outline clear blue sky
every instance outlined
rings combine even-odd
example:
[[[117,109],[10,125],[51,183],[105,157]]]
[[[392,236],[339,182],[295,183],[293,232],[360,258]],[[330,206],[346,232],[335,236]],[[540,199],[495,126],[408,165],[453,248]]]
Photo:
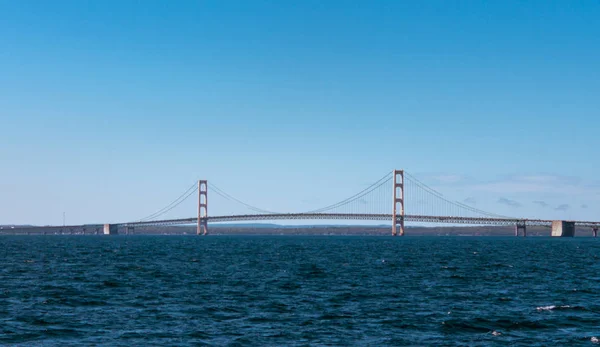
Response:
[[[533,217],[600,219],[600,3],[596,1],[185,1],[48,1],[0,0],[0,223],[61,224],[64,210],[70,223],[125,221],[140,218],[162,207],[199,178],[207,178],[240,199],[268,208],[292,211],[329,204],[355,192],[394,168],[404,168],[452,198],[495,212]],[[195,213],[193,201],[174,216],[191,216]]]

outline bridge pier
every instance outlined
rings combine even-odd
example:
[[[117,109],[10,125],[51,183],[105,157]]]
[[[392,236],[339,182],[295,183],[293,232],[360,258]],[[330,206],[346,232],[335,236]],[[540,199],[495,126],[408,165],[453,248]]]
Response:
[[[527,236],[527,230],[526,225],[523,221],[522,223],[517,223],[515,226],[515,236],[517,236],[518,237],[521,232],[524,238],[525,237]]]
[[[117,235],[118,233],[118,225],[110,224],[104,224],[104,228],[103,233],[105,235]]]
[[[598,231],[598,227],[593,227],[592,230],[593,237],[597,237]]]
[[[553,221],[552,224],[552,229],[551,236],[554,237],[574,237],[575,231],[575,224],[574,222],[566,221]]]
[[[133,235],[134,233],[134,226],[126,226],[125,229],[125,234],[128,235]]]
[[[201,235],[205,236],[208,235],[208,223],[206,218],[201,218],[200,220],[199,218],[197,229],[197,235]]]

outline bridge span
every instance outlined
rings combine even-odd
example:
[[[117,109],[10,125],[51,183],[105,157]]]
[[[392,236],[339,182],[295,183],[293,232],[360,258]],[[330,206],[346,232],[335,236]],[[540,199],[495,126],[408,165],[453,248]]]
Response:
[[[318,214],[296,213],[287,213],[283,214],[257,214],[237,215],[211,216],[206,218],[209,223],[226,222],[272,221],[279,220],[353,220],[376,221],[388,221],[392,219],[392,214],[342,214],[322,213]],[[553,220],[533,219],[514,219],[492,218],[463,217],[441,216],[405,215],[404,219],[408,222],[436,223],[449,224],[491,225],[494,226],[509,226],[522,223],[528,226],[544,226],[551,227]],[[160,220],[144,222],[137,222],[125,223],[121,225],[134,227],[139,226],[161,226],[174,225],[197,224],[198,218],[191,218]],[[578,221],[573,221],[577,227],[589,227],[600,226],[600,222]]]
[[[392,218],[393,214],[362,214],[316,213],[312,214],[306,213],[287,213],[283,214],[257,214],[237,215],[211,216],[206,218],[207,223],[230,222],[269,221],[284,220],[353,220],[376,221],[388,221]],[[535,219],[500,218],[468,217],[438,216],[415,215],[405,215],[404,220],[408,222],[445,224],[487,225],[496,226],[515,226],[517,233],[523,232],[526,237],[526,226],[542,226],[552,228],[557,221],[553,220]],[[146,226],[161,226],[194,224],[198,224],[198,218],[189,218],[127,223],[121,226],[125,228],[132,228]],[[574,227],[590,228],[594,236],[597,236],[597,231],[600,226],[600,222],[584,221],[564,221],[567,223],[572,223]]]

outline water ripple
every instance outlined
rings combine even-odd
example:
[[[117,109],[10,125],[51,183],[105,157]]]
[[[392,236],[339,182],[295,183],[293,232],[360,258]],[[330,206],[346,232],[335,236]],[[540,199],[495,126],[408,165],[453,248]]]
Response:
[[[409,345],[593,345],[599,343],[600,291],[596,290],[600,271],[600,245],[593,239],[503,238],[472,238],[292,237],[182,237],[146,236],[109,237],[47,236],[2,236],[0,242],[3,264],[0,270],[0,345],[130,346],[265,345],[361,345],[384,346]]]

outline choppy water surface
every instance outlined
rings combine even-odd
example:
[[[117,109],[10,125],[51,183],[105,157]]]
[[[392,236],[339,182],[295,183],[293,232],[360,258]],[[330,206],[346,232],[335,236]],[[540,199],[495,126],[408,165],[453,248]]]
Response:
[[[595,345],[600,337],[600,244],[596,239],[502,238],[280,237],[84,236],[1,236],[0,241],[0,345],[121,345],[126,346],[203,345],[491,345]]]

